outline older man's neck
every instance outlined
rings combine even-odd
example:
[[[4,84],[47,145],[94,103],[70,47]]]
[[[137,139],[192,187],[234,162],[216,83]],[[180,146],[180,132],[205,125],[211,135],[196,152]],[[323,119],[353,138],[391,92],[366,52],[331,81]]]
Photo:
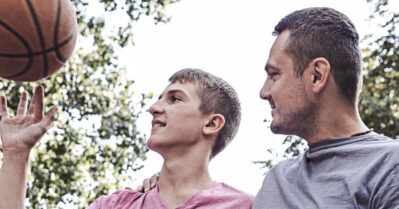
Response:
[[[306,138],[308,144],[311,144],[328,139],[344,138],[352,136],[360,133],[364,133],[369,129],[364,123],[361,119],[359,114],[357,108],[336,107],[332,109],[326,110],[321,112],[316,123],[316,128],[312,135]]]

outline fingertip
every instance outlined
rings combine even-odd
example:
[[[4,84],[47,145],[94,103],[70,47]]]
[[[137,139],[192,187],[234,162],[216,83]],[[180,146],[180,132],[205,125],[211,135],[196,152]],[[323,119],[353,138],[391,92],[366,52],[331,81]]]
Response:
[[[43,86],[42,85],[38,85],[35,87],[35,91],[37,89],[38,90],[43,89]]]
[[[20,98],[25,97],[26,97],[28,93],[27,91],[23,90],[21,93],[21,94],[22,97]]]
[[[150,191],[148,190],[151,189],[147,186],[144,187],[144,192]]]
[[[52,111],[50,113],[52,117],[53,121],[55,117],[58,110],[58,108],[59,107],[55,106],[51,108],[53,109],[49,110]]]
[[[143,191],[143,187],[142,186],[138,186],[136,189],[137,192],[142,192]]]
[[[54,106],[52,109],[52,112],[55,113],[58,111],[58,106]]]
[[[34,95],[40,96],[38,95],[43,95],[43,91],[44,91],[43,87],[40,85],[39,85],[35,87],[34,91]]]

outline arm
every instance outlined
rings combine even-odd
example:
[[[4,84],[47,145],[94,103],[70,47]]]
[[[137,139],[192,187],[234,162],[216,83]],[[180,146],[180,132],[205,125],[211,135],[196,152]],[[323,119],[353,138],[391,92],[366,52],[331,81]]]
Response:
[[[371,197],[370,208],[378,208],[395,209],[399,208],[399,165],[396,165],[394,168],[387,173],[382,180],[383,181],[378,182],[377,186],[373,190],[372,196]]]
[[[26,192],[26,181],[27,173],[30,151],[46,132],[54,119],[57,108],[53,107],[45,117],[43,114],[43,86],[37,86],[34,91],[34,94],[28,110],[27,107],[28,93],[24,92],[22,93],[15,118],[9,118],[5,96],[0,96],[0,109],[1,115],[0,130],[3,153],[3,163],[0,172],[0,209],[12,208],[15,209],[24,209],[24,200]]]

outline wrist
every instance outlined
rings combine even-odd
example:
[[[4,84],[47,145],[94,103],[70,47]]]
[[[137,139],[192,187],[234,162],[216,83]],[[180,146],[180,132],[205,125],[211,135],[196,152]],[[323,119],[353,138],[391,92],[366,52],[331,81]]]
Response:
[[[15,150],[11,150],[3,149],[3,164],[7,162],[14,162],[12,163],[21,162],[29,162],[30,150],[21,150],[17,151]]]

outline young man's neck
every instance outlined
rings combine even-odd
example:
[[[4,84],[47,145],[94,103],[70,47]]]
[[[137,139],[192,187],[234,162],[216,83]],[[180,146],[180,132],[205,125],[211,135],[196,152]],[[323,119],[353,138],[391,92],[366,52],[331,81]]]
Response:
[[[209,174],[208,167],[209,161],[207,156],[202,153],[195,154],[195,152],[191,152],[185,156],[177,156],[174,158],[164,158],[164,163],[160,175],[158,183],[159,195],[168,208],[175,208],[187,201],[191,196],[200,191],[208,189],[212,186],[213,182]]]

